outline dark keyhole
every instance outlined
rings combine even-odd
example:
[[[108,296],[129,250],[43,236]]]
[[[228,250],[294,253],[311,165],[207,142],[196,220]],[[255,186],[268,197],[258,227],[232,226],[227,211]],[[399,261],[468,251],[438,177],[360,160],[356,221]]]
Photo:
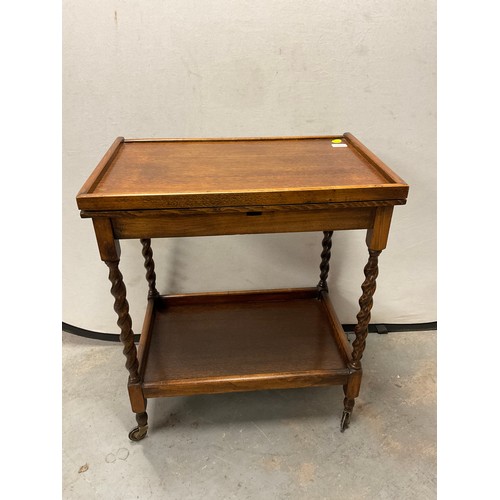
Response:
[[[246,212],[246,215],[249,216],[258,216],[262,215],[262,212],[258,211],[249,211],[251,212]]]

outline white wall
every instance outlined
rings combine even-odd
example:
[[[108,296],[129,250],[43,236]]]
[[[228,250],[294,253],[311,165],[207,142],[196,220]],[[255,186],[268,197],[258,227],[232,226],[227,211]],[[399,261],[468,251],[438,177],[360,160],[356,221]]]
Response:
[[[408,205],[395,208],[388,248],[380,256],[380,273],[372,318],[374,322],[409,323],[436,320],[436,225],[435,221],[436,179],[435,2],[430,0],[328,1],[229,1],[171,0],[129,1],[65,0],[63,10],[63,322],[98,331],[118,332],[106,268],[99,258],[91,221],[80,219],[75,200],[76,193],[115,137],[204,137],[306,135],[352,132],[411,185]],[[322,233],[310,233],[160,240],[153,240],[160,293],[315,285],[318,280]],[[335,234],[330,283],[342,322],[354,322],[367,253],[362,231]],[[140,333],[147,290],[139,241],[123,241],[121,269],[125,279],[135,331]]]

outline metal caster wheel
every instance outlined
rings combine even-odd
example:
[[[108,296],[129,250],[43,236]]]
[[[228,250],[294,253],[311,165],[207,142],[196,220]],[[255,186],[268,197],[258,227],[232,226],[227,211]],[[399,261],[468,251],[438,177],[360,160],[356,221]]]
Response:
[[[344,411],[342,415],[340,427],[340,431],[343,433],[349,426],[350,419],[351,413],[347,411]]]
[[[145,426],[138,426],[132,429],[129,434],[128,436],[131,441],[135,441],[136,442],[142,440],[147,434],[148,427],[147,425]]]

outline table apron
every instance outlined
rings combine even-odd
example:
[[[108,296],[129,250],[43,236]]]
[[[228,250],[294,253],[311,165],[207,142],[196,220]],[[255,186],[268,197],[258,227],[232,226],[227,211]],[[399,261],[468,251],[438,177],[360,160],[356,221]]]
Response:
[[[114,237],[117,239],[201,236],[268,233],[299,232],[333,230],[367,229],[374,228],[376,208],[371,207],[307,210],[264,212],[222,213],[173,215],[149,215],[142,212],[136,216],[129,212],[121,216],[115,216],[110,219],[112,224]]]

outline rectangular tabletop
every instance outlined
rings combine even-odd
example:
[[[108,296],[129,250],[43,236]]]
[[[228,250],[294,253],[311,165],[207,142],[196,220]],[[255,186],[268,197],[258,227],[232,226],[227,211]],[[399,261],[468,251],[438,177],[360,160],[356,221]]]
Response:
[[[126,140],[118,138],[83,187],[77,197],[78,208],[88,210],[118,210],[210,207],[281,204],[326,203],[406,198],[408,190],[407,184],[350,134],[339,136],[296,138],[234,139],[196,139]]]

